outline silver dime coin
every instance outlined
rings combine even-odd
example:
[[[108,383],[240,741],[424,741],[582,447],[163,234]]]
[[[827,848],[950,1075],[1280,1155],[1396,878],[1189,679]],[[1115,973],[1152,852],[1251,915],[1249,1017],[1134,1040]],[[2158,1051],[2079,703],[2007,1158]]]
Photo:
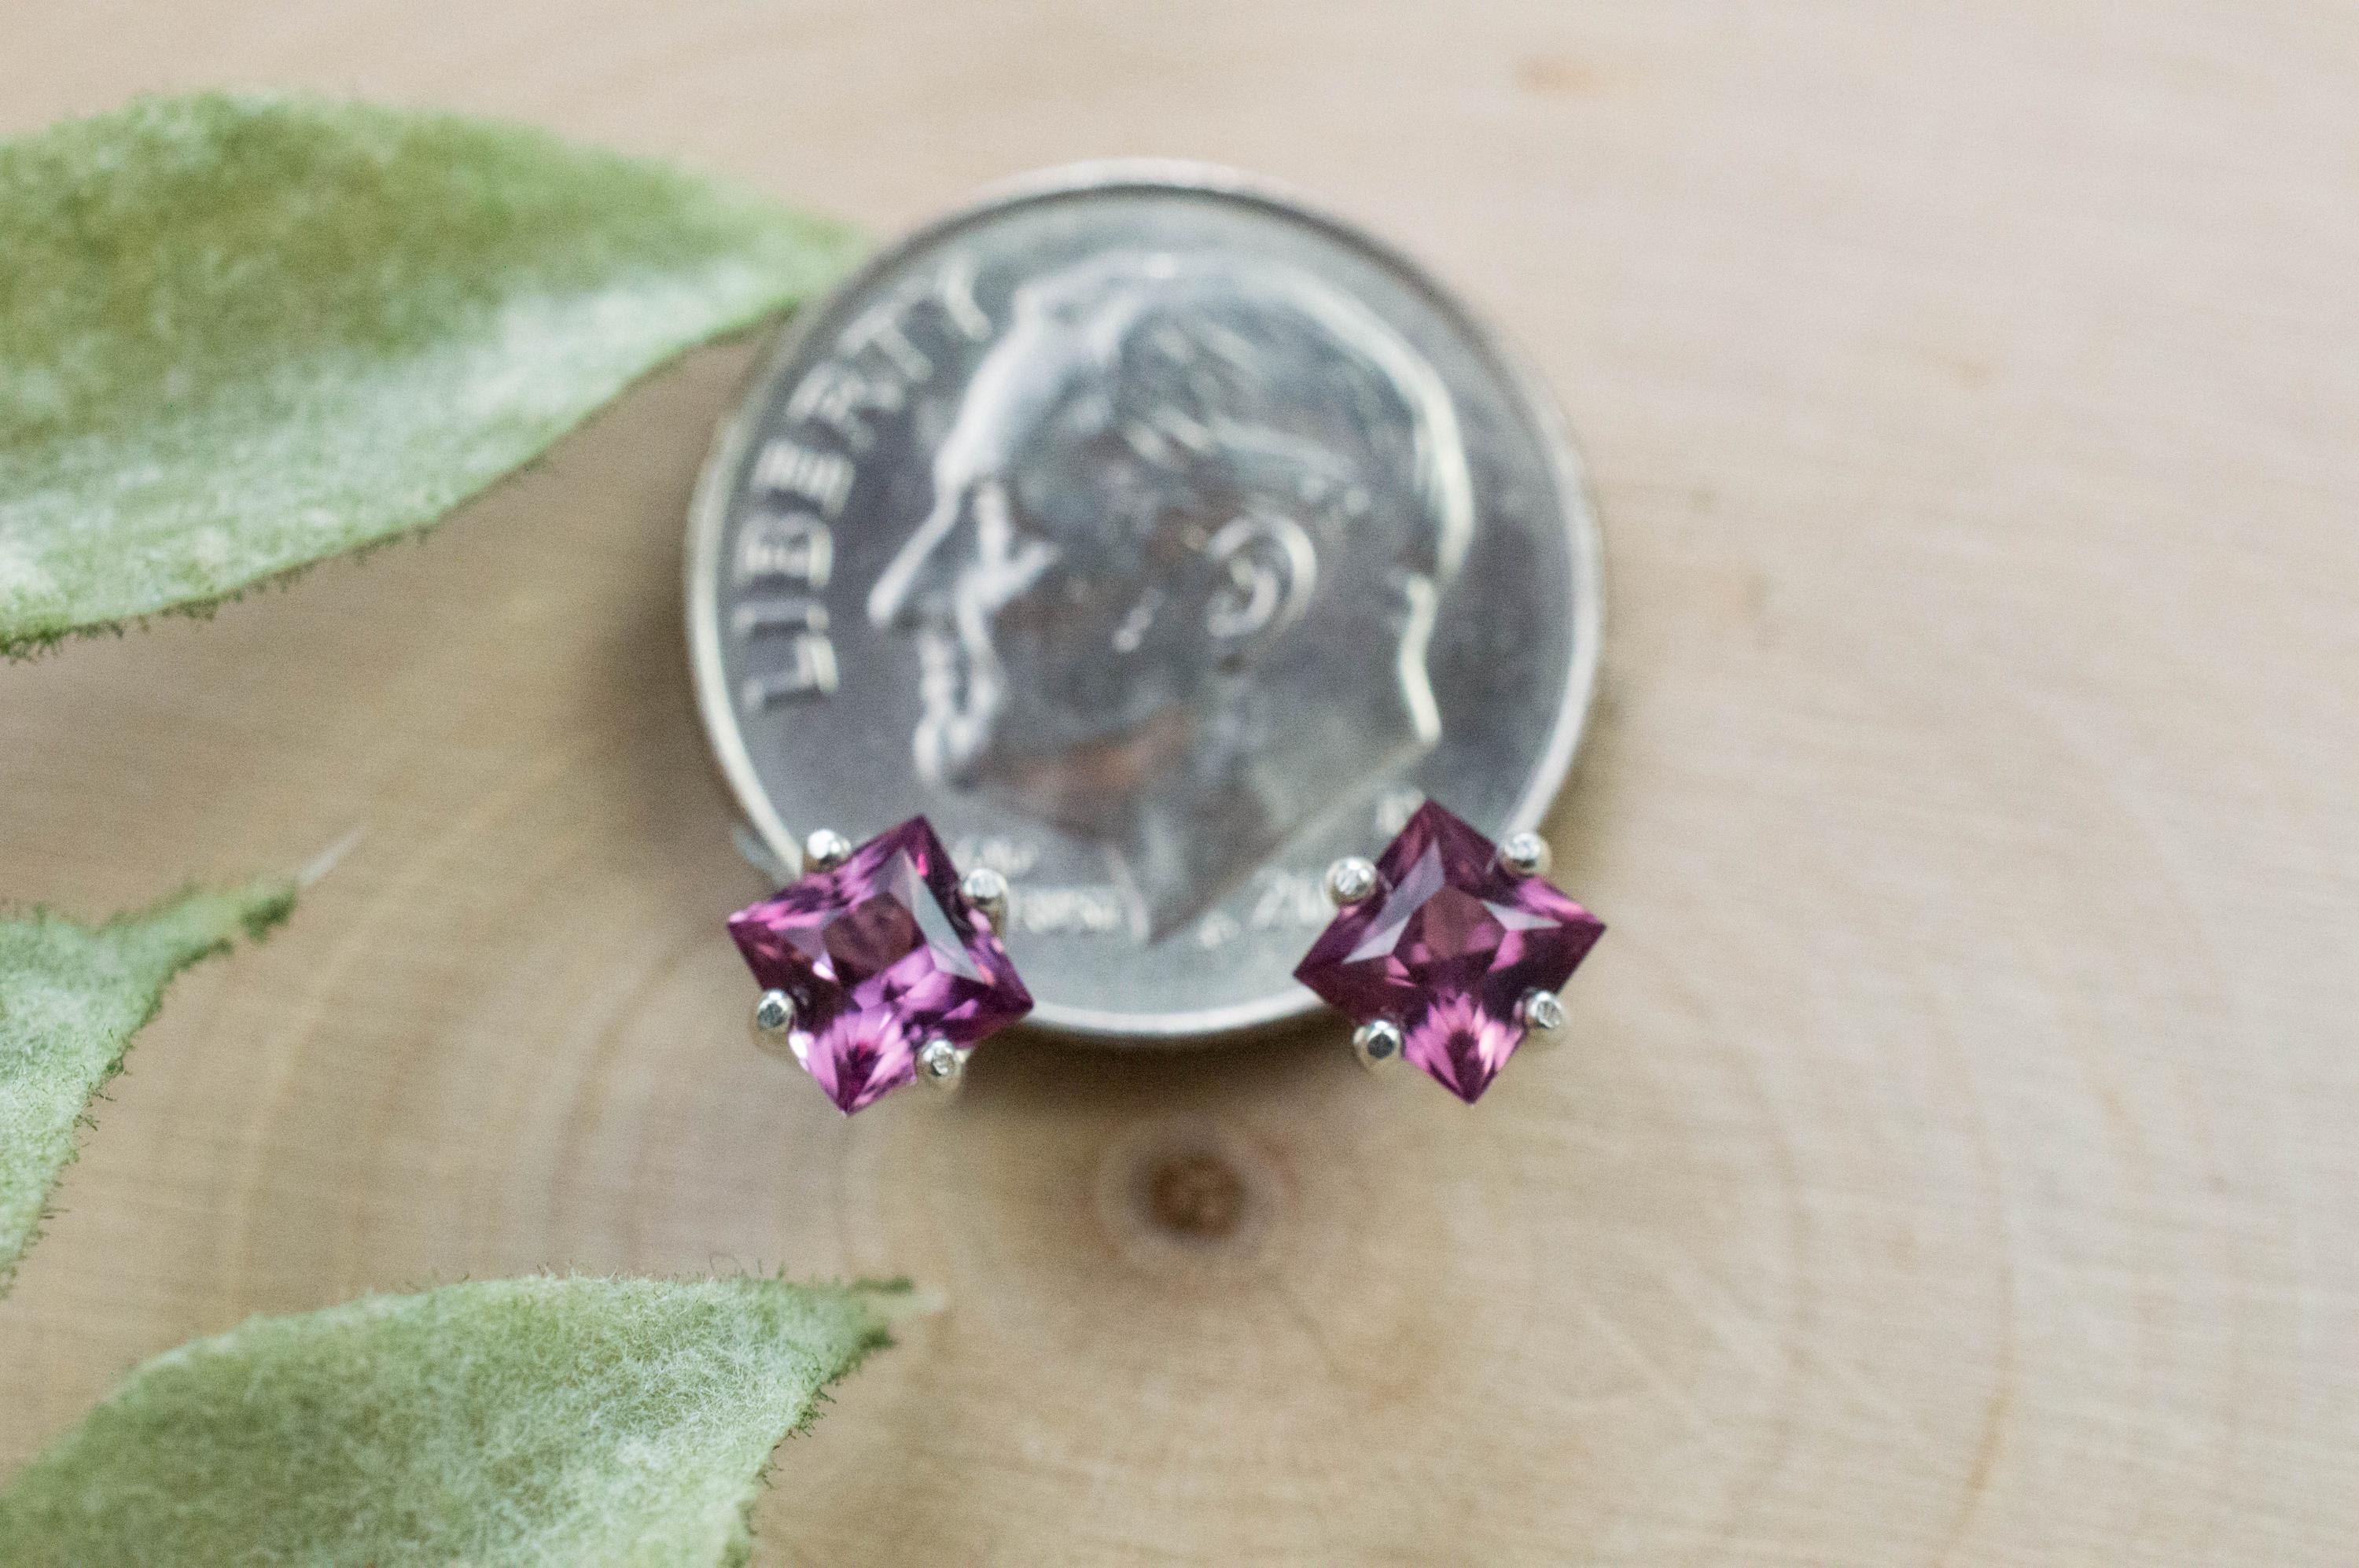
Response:
[[[1571,763],[1592,693],[1601,632],[1599,541],[1579,462],[1548,398],[1443,289],[1388,247],[1234,174],[1192,165],[1090,164],[1025,181],[906,238],[791,324],[715,446],[693,503],[687,561],[688,622],[700,704],[724,772],[753,826],[788,866],[800,833],[823,824],[858,837],[923,811],[963,866],[998,868],[1016,890],[1006,942],[1038,1000],[1037,1023],[1117,1041],[1178,1043],[1277,1021],[1317,1005],[1289,972],[1330,913],[1320,876],[1340,854],[1373,855],[1428,794],[1495,835],[1537,824]]]

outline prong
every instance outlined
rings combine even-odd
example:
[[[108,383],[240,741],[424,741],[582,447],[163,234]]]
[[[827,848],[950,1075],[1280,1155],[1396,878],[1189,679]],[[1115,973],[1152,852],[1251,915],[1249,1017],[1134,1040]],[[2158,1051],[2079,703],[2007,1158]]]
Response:
[[[753,1034],[756,1044],[765,1051],[776,1055],[789,1056],[793,1054],[790,1041],[796,1017],[796,1008],[792,997],[783,990],[774,988],[764,991],[758,999],[752,1015]]]
[[[1536,987],[1525,992],[1518,1001],[1516,1010],[1516,1019],[1526,1031],[1527,1043],[1542,1046],[1553,1043],[1565,1020],[1565,1015],[1560,999],[1554,993]]]
[[[1552,863],[1552,851],[1544,838],[1533,832],[1521,832],[1510,835],[1499,845],[1498,859],[1503,866],[1518,877],[1546,877]]]
[[[1004,931],[1008,916],[1010,887],[1006,877],[996,869],[987,866],[978,866],[967,872],[961,880],[960,888],[963,897],[981,912],[995,932]]]
[[[956,1094],[962,1085],[964,1070],[972,1050],[962,1051],[947,1040],[938,1037],[926,1042],[917,1054],[917,1076],[938,1094],[946,1098]]]
[[[851,855],[853,847],[846,838],[832,830],[822,828],[808,833],[803,844],[803,868],[806,873],[832,870],[841,866]]]
[[[1322,886],[1329,901],[1340,909],[1364,902],[1376,892],[1379,881],[1377,870],[1370,861],[1359,856],[1345,856],[1332,862],[1324,874]]]
[[[1363,1066],[1373,1072],[1384,1072],[1397,1065],[1400,1059],[1405,1039],[1399,1028],[1388,1019],[1376,1019],[1359,1027],[1352,1035],[1352,1046]]]

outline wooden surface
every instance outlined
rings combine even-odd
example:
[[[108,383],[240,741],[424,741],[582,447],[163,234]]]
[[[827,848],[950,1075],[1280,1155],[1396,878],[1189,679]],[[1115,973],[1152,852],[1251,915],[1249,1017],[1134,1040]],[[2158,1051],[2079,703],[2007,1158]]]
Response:
[[[441,535],[191,624],[0,670],[0,893],[103,914],[183,879],[296,865],[358,823],[367,837],[271,945],[186,979],[142,1042],[0,1321],[0,1473],[73,1419],[131,1363],[194,1334],[370,1289],[537,1269],[910,1273],[951,1297],[786,1454],[759,1517],[775,1563],[2350,1563],[2359,1545],[2359,14],[2264,0],[1557,6],[877,5],[9,4],[0,51],[0,130],[199,83],[298,82],[522,116],[625,148],[678,155],[891,232],[999,175],[1091,154],[1180,153],[1295,181],[1408,245],[1496,315],[1559,387],[1594,464],[1610,548],[1612,631],[1595,741],[1550,827],[1563,874],[1614,926],[1568,997],[1577,1047],[1513,1069],[1480,1109],[1359,1074],[1332,1030],[1264,1050],[1143,1062],[1029,1043],[987,1054],[960,1115],[834,1115],[742,1040],[745,980],[715,920],[756,886],[732,855],[683,669],[676,555],[690,482],[749,351],[713,350],[650,385]]]

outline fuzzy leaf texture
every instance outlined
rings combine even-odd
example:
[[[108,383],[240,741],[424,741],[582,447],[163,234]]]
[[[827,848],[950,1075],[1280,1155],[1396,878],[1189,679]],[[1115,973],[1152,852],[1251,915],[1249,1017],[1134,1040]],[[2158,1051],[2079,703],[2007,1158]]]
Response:
[[[0,1291],[38,1229],[57,1178],[75,1156],[77,1129],[101,1086],[120,1069],[133,1036],[157,1014],[168,982],[190,964],[227,949],[239,932],[257,940],[292,909],[294,885],[283,880],[264,880],[227,892],[188,891],[150,909],[90,928],[46,910],[0,920]]]
[[[305,1315],[261,1319],[156,1357],[33,1463],[0,1497],[0,1562],[20,1568],[136,1563],[149,1568],[238,1563],[392,1568],[407,1565],[743,1564],[752,1551],[748,1512],[775,1444],[812,1419],[824,1388],[886,1340],[886,1317],[897,1288],[805,1288],[765,1279],[698,1281],[535,1278],[456,1284],[410,1296],[374,1296]]]
[[[842,271],[855,248],[850,233],[754,195],[522,127],[377,106],[285,96],[209,94],[153,101],[0,145],[0,651],[16,653],[162,611],[199,611],[320,559],[419,528],[538,455],[629,383],[679,352],[791,305]]]

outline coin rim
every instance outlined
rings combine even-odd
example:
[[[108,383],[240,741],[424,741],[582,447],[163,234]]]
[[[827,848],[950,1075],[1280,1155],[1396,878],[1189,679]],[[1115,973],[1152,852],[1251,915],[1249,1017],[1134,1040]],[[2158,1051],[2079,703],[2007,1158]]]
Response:
[[[1478,354],[1492,361],[1545,449],[1560,497],[1573,569],[1571,666],[1549,735],[1502,834],[1538,828],[1564,784],[1584,737],[1598,681],[1604,629],[1603,550],[1585,463],[1549,385],[1484,318],[1401,251],[1277,182],[1218,165],[1178,159],[1112,158],[1062,165],[993,184],[869,257],[821,299],[795,311],[745,381],[735,409],[721,422],[690,499],[683,563],[688,641],[696,705],[721,770],[751,824],[785,866],[799,866],[799,846],[758,779],[725,686],[718,609],[719,550],[735,474],[768,401],[766,394],[817,328],[850,299],[923,249],[1017,208],[1102,192],[1177,193],[1225,199],[1314,229],[1375,261],[1465,334]],[[1025,1020],[1033,1026],[1099,1042],[1180,1047],[1234,1036],[1302,1017],[1321,1004],[1299,984],[1260,1000],[1184,1013],[1136,1014],[1043,1002]]]

